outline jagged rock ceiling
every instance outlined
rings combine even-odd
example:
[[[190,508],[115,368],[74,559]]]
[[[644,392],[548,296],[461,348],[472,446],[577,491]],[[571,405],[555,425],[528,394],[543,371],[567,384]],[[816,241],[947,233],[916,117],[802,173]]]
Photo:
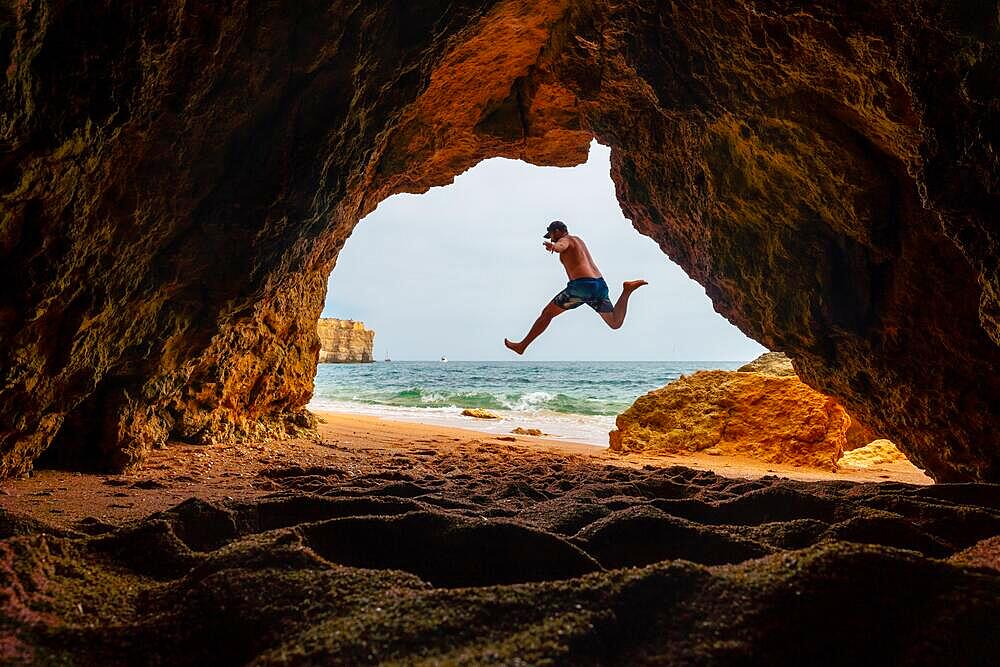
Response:
[[[939,480],[1000,480],[1000,377],[1000,249],[997,237],[1000,129],[998,11],[994,2],[598,2],[225,2],[197,5],[166,1],[149,6],[35,1],[0,6],[0,63],[5,74],[0,119],[0,475],[23,472],[43,453],[56,463],[124,468],[170,437],[196,441],[276,435],[310,425],[303,408],[310,395],[318,347],[315,330],[329,273],[351,228],[385,196],[446,183],[481,159],[501,155],[553,166],[580,163],[592,137],[612,147],[612,177],[625,215],[703,286],[720,313],[766,346],[787,352],[804,381],[837,398]]]

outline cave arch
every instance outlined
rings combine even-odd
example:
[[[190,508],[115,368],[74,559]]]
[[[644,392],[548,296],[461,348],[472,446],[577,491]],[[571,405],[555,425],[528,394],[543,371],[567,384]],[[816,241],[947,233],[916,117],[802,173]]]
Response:
[[[576,2],[308,3],[269,4],[236,0],[200,9],[166,3],[139,13],[125,8],[21,2],[0,20],[0,46],[8,79],[3,94],[2,257],[0,475],[23,472],[42,451],[126,468],[168,437],[197,440],[282,434],[309,426],[306,404],[318,347],[314,326],[337,253],[356,222],[392,192],[420,192],[491,156],[516,157],[536,164],[569,165],[582,162],[592,137],[612,148],[612,174],[625,215],[705,288],[720,313],[767,347],[788,352],[805,382],[837,398],[939,480],[1000,479],[1000,406],[997,241],[989,219],[998,206],[998,27],[988,3],[954,7],[919,1],[912,7],[777,2],[765,9],[734,1],[682,4]]]
[[[565,271],[555,257],[544,253],[541,236],[548,221],[560,218],[587,241],[616,299],[623,280],[641,277],[653,285],[629,311],[628,324],[620,331],[611,330],[603,320],[579,309],[553,326],[553,336],[542,336],[532,347],[530,358],[538,360],[749,360],[767,351],[715,312],[701,285],[691,280],[647,237],[637,234],[621,212],[610,176],[610,150],[592,141],[586,164],[571,168],[539,167],[517,160],[495,158],[484,160],[455,178],[454,183],[417,195],[402,193],[388,198],[357,224],[339,254],[328,283],[322,317],[360,321],[375,332],[376,361],[391,353],[395,360],[439,359],[512,361],[518,359],[502,345],[502,338],[523,336],[545,304],[565,285]],[[343,348],[343,344],[326,341],[323,349]],[[657,303],[653,308],[642,307],[648,300]],[[358,337],[358,346],[371,345]]]

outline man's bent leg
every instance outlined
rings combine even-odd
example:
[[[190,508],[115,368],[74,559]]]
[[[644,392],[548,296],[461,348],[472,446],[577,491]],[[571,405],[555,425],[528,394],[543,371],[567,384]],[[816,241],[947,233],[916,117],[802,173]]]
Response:
[[[505,338],[505,346],[521,355],[531,342],[532,342],[546,329],[553,318],[566,311],[552,301],[545,306],[540,315],[522,341],[518,343],[514,343]]]
[[[599,314],[612,329],[619,329],[622,325],[625,319],[629,298],[634,291],[640,287],[648,283],[643,280],[636,280],[623,283],[623,290],[614,307],[613,311]]]

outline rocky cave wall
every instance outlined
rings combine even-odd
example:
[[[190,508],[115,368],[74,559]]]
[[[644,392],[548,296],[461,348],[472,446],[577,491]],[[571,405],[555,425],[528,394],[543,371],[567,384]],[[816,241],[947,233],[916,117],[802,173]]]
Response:
[[[582,162],[592,137],[612,147],[612,174],[625,215],[703,286],[720,313],[766,346],[788,353],[803,381],[837,398],[939,480],[1000,479],[1000,376],[1000,250],[997,239],[1000,128],[998,14],[996,2],[600,2],[571,1],[347,2],[93,3],[33,0],[0,6],[0,63],[5,74],[0,121],[0,367],[0,476],[25,471],[40,455],[62,464],[125,468],[170,437],[191,441],[280,435],[311,425],[306,412],[319,347],[315,327],[336,255],[357,221],[391,193],[439,186],[482,159],[498,155],[562,167]]]

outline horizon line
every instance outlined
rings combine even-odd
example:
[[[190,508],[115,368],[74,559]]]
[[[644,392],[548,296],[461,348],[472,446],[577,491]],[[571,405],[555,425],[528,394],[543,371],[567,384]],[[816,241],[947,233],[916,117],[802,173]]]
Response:
[[[491,361],[504,362],[508,361],[515,362],[563,362],[576,361],[610,363],[651,362],[675,362],[679,361],[688,362],[732,362],[743,361],[743,359],[623,359],[533,359],[529,360],[523,359],[448,359],[448,362],[474,362]],[[387,363],[384,359],[374,359],[369,362],[326,362],[317,365],[344,365],[378,363]],[[440,362],[440,360],[432,358],[424,359],[404,358],[406,359],[390,359],[388,363],[399,362]]]

